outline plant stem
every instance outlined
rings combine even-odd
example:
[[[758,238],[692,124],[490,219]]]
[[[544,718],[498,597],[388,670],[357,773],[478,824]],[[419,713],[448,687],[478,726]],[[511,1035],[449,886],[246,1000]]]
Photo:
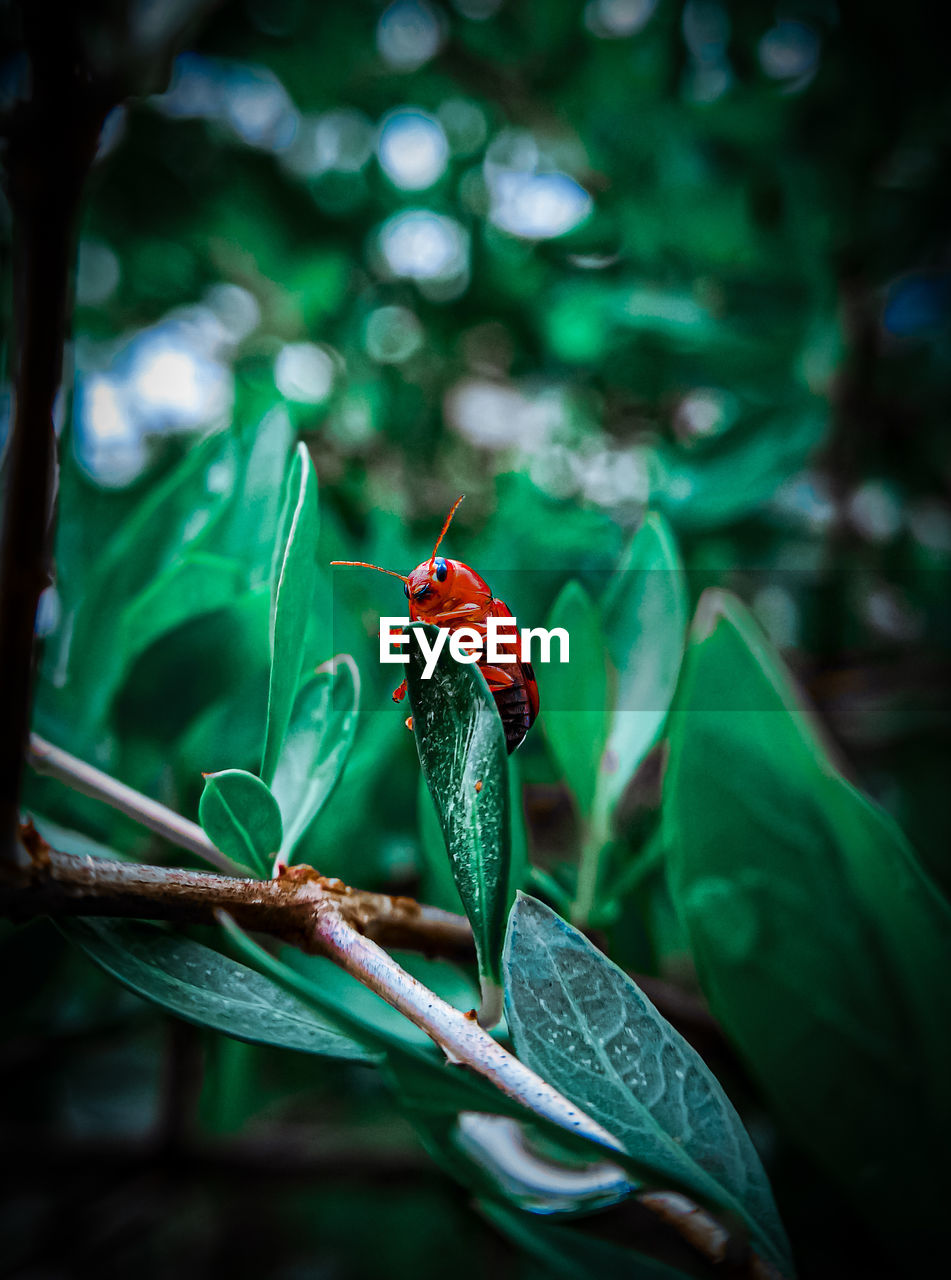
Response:
[[[497,1088],[535,1113],[575,1133],[616,1150],[622,1150],[617,1139],[506,1050],[473,1017],[454,1008],[406,971],[376,943],[359,932],[331,906],[320,906],[314,916],[314,939],[323,953],[408,1018],[440,1047],[450,1063],[468,1066],[493,1083]]]
[[[316,907],[328,904],[351,926],[388,946],[471,960],[473,945],[468,923],[463,917],[405,898],[356,890],[335,879],[328,879],[308,867],[295,867],[273,881],[243,879],[211,873],[70,855],[53,850],[29,823],[20,834],[31,863],[21,874],[19,883],[0,883],[0,914],[20,919],[42,914],[130,917],[188,923],[215,924],[219,910],[227,911],[244,929],[269,934],[306,950],[314,950],[311,923]]]
[[[177,846],[193,853],[224,872],[241,876],[245,872],[216,848],[199,826],[158,802],[129,787],[35,734],[30,734],[27,759],[36,772],[56,778],[74,789],[123,813]]]
[[[605,815],[601,812],[596,800],[596,807],[590,818],[583,818],[581,852],[578,868],[576,895],[571,911],[572,923],[582,929],[589,926],[597,899],[603,853],[610,841],[609,826]]]
[[[309,952],[322,953],[402,1013],[436,1042],[451,1063],[467,1066],[534,1113],[608,1148],[620,1150],[620,1144],[610,1133],[502,1047],[470,1015],[453,1008],[399,966],[379,943],[445,954],[450,943],[473,949],[467,924],[449,913],[421,907],[411,900],[359,892],[306,868],[294,868],[276,880],[261,882],[218,875],[63,854],[52,849],[29,824],[20,833],[31,867],[20,874],[20,885],[0,884],[0,913],[20,918],[37,914],[122,916],[207,924],[227,913],[242,929],[264,932]],[[720,1263],[726,1254],[727,1232],[713,1217],[678,1193],[650,1192],[640,1198],[709,1261]],[[742,1274],[749,1280],[766,1280],[774,1274],[756,1254],[750,1254]]]
[[[0,870],[16,868],[19,801],[31,707],[34,625],[39,596],[50,581],[50,554],[54,507],[56,448],[53,413],[61,375],[70,304],[70,276],[81,195],[108,105],[89,90],[67,21],[55,41],[44,37],[42,6],[24,6],[33,96],[13,114],[5,162],[12,213],[15,333],[14,364],[15,408],[7,448],[0,559]]]
[[[178,846],[191,851],[222,870],[245,880],[245,870],[236,866],[211,844],[199,826],[34,734],[30,737],[29,761],[34,769],[118,810]],[[464,916],[416,903],[413,899],[370,893],[340,885],[340,881],[327,881],[350,896],[350,911],[359,915],[363,932],[372,937],[382,916],[390,917],[390,945],[463,960],[472,960],[472,929]],[[701,1001],[674,984],[640,973],[632,975],[654,1004],[705,1058],[721,1058],[737,1068],[720,1028]],[[542,893],[557,894],[556,904],[564,913],[569,901],[558,886],[541,872],[537,880]],[[425,936],[415,946],[413,921],[424,920]],[[394,941],[396,927],[406,921],[407,932],[404,942]],[[308,868],[293,868],[287,875],[317,875]]]

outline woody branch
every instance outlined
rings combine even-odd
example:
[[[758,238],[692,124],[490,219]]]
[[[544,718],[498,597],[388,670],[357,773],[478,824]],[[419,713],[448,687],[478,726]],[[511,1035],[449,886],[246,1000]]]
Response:
[[[414,899],[367,892],[319,877],[310,868],[292,871],[293,877],[308,874],[336,896],[346,917],[368,937],[384,945],[452,959],[471,960],[475,952],[470,925],[464,916],[417,903]],[[212,844],[199,825],[32,733],[27,757],[33,769],[119,811],[172,843],[232,875],[243,876],[243,871]],[[732,1054],[719,1026],[702,1002],[678,986],[649,975],[636,974],[636,982],[658,1008],[704,1057],[728,1060],[735,1069]],[[72,888],[73,914],[80,914],[79,902],[96,903],[94,890],[79,899]],[[204,874],[201,878],[202,892],[221,879]],[[240,881],[243,885],[262,887],[259,881]],[[179,876],[195,876],[199,873],[177,872]],[[246,890],[231,890],[239,898]]]
[[[405,898],[357,890],[306,867],[291,868],[273,881],[259,881],[211,873],[67,855],[51,849],[30,824],[23,825],[20,838],[29,858],[17,879],[0,886],[0,914],[21,918],[38,914],[124,916],[187,923],[215,923],[225,913],[244,929],[265,934],[310,953],[322,954],[352,974],[429,1035],[451,1061],[477,1072],[526,1108],[609,1149],[620,1146],[610,1134],[509,1053],[468,1015],[450,1006],[406,972],[383,948],[403,948],[460,959],[472,958],[472,934],[465,918]],[[35,736],[31,741],[32,765],[136,818],[154,831],[214,862],[223,859],[198,826]],[[694,1247],[708,1261],[721,1265],[734,1244],[725,1229],[703,1210],[677,1193],[654,1191],[643,1194],[640,1201]],[[748,1253],[738,1273],[752,1280],[767,1280],[773,1273],[758,1255]]]
[[[322,949],[313,939],[313,919],[316,909],[330,906],[346,924],[380,945],[463,959],[472,957],[472,935],[467,921],[454,913],[423,905],[410,898],[358,890],[306,867],[292,868],[274,880],[261,881],[205,872],[70,855],[53,850],[29,822],[21,827],[21,839],[30,861],[17,880],[0,884],[0,914],[21,919],[41,914],[146,918],[176,922],[215,924],[218,911],[226,911],[243,929],[264,933],[313,953]]]
[[[312,953],[324,955],[371,989],[429,1035],[450,1063],[471,1069],[528,1110],[597,1144],[606,1155],[621,1148],[616,1138],[506,1050],[469,1015],[453,1008],[404,970],[379,943],[445,953],[447,949],[469,950],[471,938],[452,914],[421,906],[413,900],[357,891],[306,868],[296,868],[272,881],[244,880],[223,875],[68,855],[52,849],[29,822],[21,827],[21,842],[29,858],[17,881],[0,883],[0,915],[22,918],[37,914],[130,916],[186,923],[214,923],[225,913],[244,929],[264,933]],[[719,1266],[728,1256],[733,1243],[724,1227],[701,1208],[677,1193],[653,1190],[641,1196],[642,1203],[667,1224],[709,1262]],[[777,1280],[776,1273],[756,1254],[748,1251],[739,1274],[750,1280]]]

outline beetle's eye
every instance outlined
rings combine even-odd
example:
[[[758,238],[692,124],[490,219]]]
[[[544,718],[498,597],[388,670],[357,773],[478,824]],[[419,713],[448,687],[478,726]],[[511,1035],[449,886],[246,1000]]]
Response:
[[[409,598],[410,593],[408,584],[404,582],[404,595]]]
[[[444,558],[438,556],[435,560],[435,576],[437,581],[444,582],[448,575],[448,566]]]

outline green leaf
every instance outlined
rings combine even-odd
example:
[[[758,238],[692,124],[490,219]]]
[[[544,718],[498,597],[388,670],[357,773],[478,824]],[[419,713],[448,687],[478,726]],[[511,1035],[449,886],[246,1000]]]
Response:
[[[294,703],[301,667],[306,629],[312,606],[316,569],[316,550],[318,527],[317,478],[306,445],[299,443],[292,463],[272,574],[272,598],[270,627],[271,665],[266,732],[260,777],[269,784],[273,779]]]
[[[245,577],[243,567],[234,560],[204,552],[193,551],[184,556],[155,578],[143,591],[139,592],[123,611],[119,623],[120,650],[123,667],[127,666],[154,642],[192,618],[233,604],[243,592]],[[121,671],[116,673],[116,683],[120,683]]]
[[[536,899],[520,894],[511,915],[505,949],[506,1015],[519,1057],[615,1135],[636,1163],[656,1180],[663,1180],[744,1217],[759,1249],[788,1275],[792,1272],[787,1243],[764,1171],[743,1125],[722,1089],[699,1056],[661,1016],[633,981],[580,933]]]
[[[267,584],[271,570],[284,493],[284,484],[294,438],[292,425],[286,407],[281,403],[265,412],[256,397],[241,415],[247,423],[246,436],[242,441],[241,473],[233,500],[224,519],[218,522],[202,542],[210,550],[236,558],[247,567],[251,586]]]
[[[670,731],[671,752],[664,792],[663,816],[670,853],[670,882],[709,1002],[786,1129],[884,1230],[906,1237],[933,1221],[946,1162],[946,1139],[937,1118],[951,1115],[951,998],[946,975],[951,971],[951,913],[892,822],[838,774],[784,667],[740,603],[724,592],[707,592],[698,607]],[[902,1193],[895,1191],[895,1170],[901,1169]]]
[[[244,593],[227,606],[191,617],[141,654],[127,674],[114,708],[114,721],[124,743],[143,737],[137,726],[147,724],[156,746],[176,770],[178,786],[191,787],[197,772],[209,772],[234,765],[257,767],[263,738],[268,675],[267,617],[269,591],[261,587]],[[208,730],[215,735],[208,750],[200,750],[195,758],[188,754],[191,745],[201,748],[200,734],[191,734],[201,719],[226,704],[232,708],[231,726],[220,722]],[[249,699],[249,680],[254,682],[254,692]]]
[[[588,1280],[596,1276],[608,1280],[686,1280],[687,1274],[642,1254],[592,1234],[588,1230],[554,1224],[548,1220],[495,1201],[479,1202],[479,1209],[505,1236],[543,1265],[546,1274],[568,1277],[572,1280]]]
[[[270,789],[278,803],[283,821],[283,836],[280,849],[282,859],[289,864],[299,843],[331,794],[344,768],[352,746],[358,715],[360,680],[356,665],[349,655],[338,655],[299,689]]]
[[[464,909],[455,881],[448,856],[440,820],[424,774],[420,772],[418,782],[417,814],[419,835],[424,861],[421,891],[421,900],[444,909],[459,912]]]
[[[599,763],[607,734],[607,674],[604,643],[598,609],[580,583],[572,579],[563,587],[551,609],[545,626],[564,628],[570,637],[569,662],[552,661],[538,668],[540,696],[545,710],[540,720],[550,748],[583,816],[590,814],[593,804]],[[553,660],[557,646],[553,644]]]
[[[420,894],[421,900],[457,912],[463,909],[447,854],[440,821],[424,776],[420,772],[418,789],[417,808],[419,837],[424,859],[423,882]],[[507,762],[509,775],[511,837],[510,876],[509,899],[514,900],[515,892],[525,886],[531,873],[528,860],[527,835],[523,806],[521,778],[517,756],[510,755]]]
[[[465,1108],[466,1114],[452,1113],[447,1106],[433,1106],[427,1097],[418,1097],[410,1080],[408,1112],[422,1144],[438,1166],[477,1197],[503,1201],[531,1214],[567,1215],[594,1212],[625,1200],[636,1186],[615,1160],[605,1161],[603,1147],[596,1150],[562,1128],[557,1130],[523,1112],[521,1124],[509,1116]],[[400,1090],[404,1093],[404,1080],[399,1080]]]
[[[243,770],[230,769],[206,775],[204,789],[199,806],[199,820],[207,836],[226,855],[264,879],[272,875],[274,860],[281,846],[282,832],[281,814],[276,800],[266,785],[256,776]]]
[[[598,807],[610,813],[662,729],[676,686],[684,647],[688,608],[683,568],[672,533],[663,517],[651,512],[632,539],[607,590],[603,606],[603,623],[607,650],[618,676],[615,706],[597,781]]]
[[[423,679],[424,662],[420,646],[412,635],[406,671],[418,753],[424,777],[438,813],[455,882],[473,929],[486,1014],[501,982],[500,958],[509,901],[510,833],[508,760],[504,732],[495,702],[477,665],[456,664],[445,645],[430,680]],[[435,642],[436,628],[424,627],[431,645]]]
[[[331,1021],[318,1018],[311,1008],[259,973],[195,941],[140,922],[109,920],[74,920],[59,927],[101,967],[133,992],[186,1020],[242,1040],[354,1061],[372,1062],[379,1060]]]
[[[102,720],[125,670],[121,647],[124,634],[119,616],[146,584],[173,565],[185,547],[196,546],[221,519],[228,503],[229,483],[237,467],[237,452],[234,439],[229,432],[218,432],[193,446],[183,460],[155,487],[128,518],[121,523],[101,551],[78,591],[80,597],[69,651],[71,678],[77,682],[77,700],[86,733]],[[84,745],[81,736],[75,745]]]
[[[460,1157],[456,1174],[476,1190],[506,1201],[529,1213],[565,1215],[600,1210],[627,1198],[638,1185],[616,1160],[593,1159],[590,1147],[582,1151],[576,1141],[555,1139],[550,1130],[528,1122],[521,1127],[505,1117],[469,1113],[458,1117],[454,1133],[444,1135],[444,1140]]]

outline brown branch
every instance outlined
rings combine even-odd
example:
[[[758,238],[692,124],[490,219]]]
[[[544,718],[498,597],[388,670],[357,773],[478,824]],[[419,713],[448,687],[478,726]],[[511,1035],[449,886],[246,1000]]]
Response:
[[[475,1021],[474,1014],[454,1009],[402,968],[378,943],[446,954],[471,955],[472,942],[468,924],[459,917],[403,898],[361,892],[305,867],[292,868],[274,880],[266,882],[64,854],[52,849],[29,823],[20,832],[29,863],[16,884],[0,884],[0,913],[19,918],[40,913],[123,916],[210,924],[226,914],[245,930],[266,933],[310,953],[323,954],[387,1001],[432,1039],[450,1063],[469,1067],[529,1111],[590,1140],[609,1152],[622,1149],[616,1138],[505,1049]],[[657,1191],[641,1198],[703,1256],[715,1264],[725,1257],[730,1235],[712,1216],[682,1196]],[[774,1273],[752,1252],[743,1271],[752,1280],[763,1280]]]
[[[243,875],[242,871],[213,845],[200,827],[165,806],[113,778],[33,733],[30,738],[28,761],[35,770],[120,811],[176,845],[229,873]],[[461,959],[472,959],[472,933],[465,918],[448,912],[439,913],[446,926],[443,935],[427,934],[423,948],[414,941],[416,931],[406,925],[406,911],[402,906],[394,917],[391,902],[405,904],[412,900],[365,893],[342,885],[341,891],[360,899],[352,903],[353,919],[367,936],[394,947]],[[701,1000],[683,989],[661,979],[636,973],[632,978],[667,1019],[709,1063],[715,1062],[737,1071],[740,1067],[720,1028]],[[388,939],[382,940],[376,931],[383,916],[390,918]],[[423,906],[418,910],[432,914],[436,909]]]
[[[382,945],[461,959],[472,958],[472,934],[466,918],[406,898],[362,891],[323,876],[309,867],[294,867],[272,881],[242,879],[205,872],[152,866],[64,854],[52,849],[29,822],[20,833],[31,863],[16,882],[0,883],[0,914],[20,920],[41,914],[127,917],[189,923],[215,924],[218,911],[225,910],[243,929],[267,934],[313,953],[322,949],[313,941],[313,914],[318,905],[329,903],[344,921]]]

